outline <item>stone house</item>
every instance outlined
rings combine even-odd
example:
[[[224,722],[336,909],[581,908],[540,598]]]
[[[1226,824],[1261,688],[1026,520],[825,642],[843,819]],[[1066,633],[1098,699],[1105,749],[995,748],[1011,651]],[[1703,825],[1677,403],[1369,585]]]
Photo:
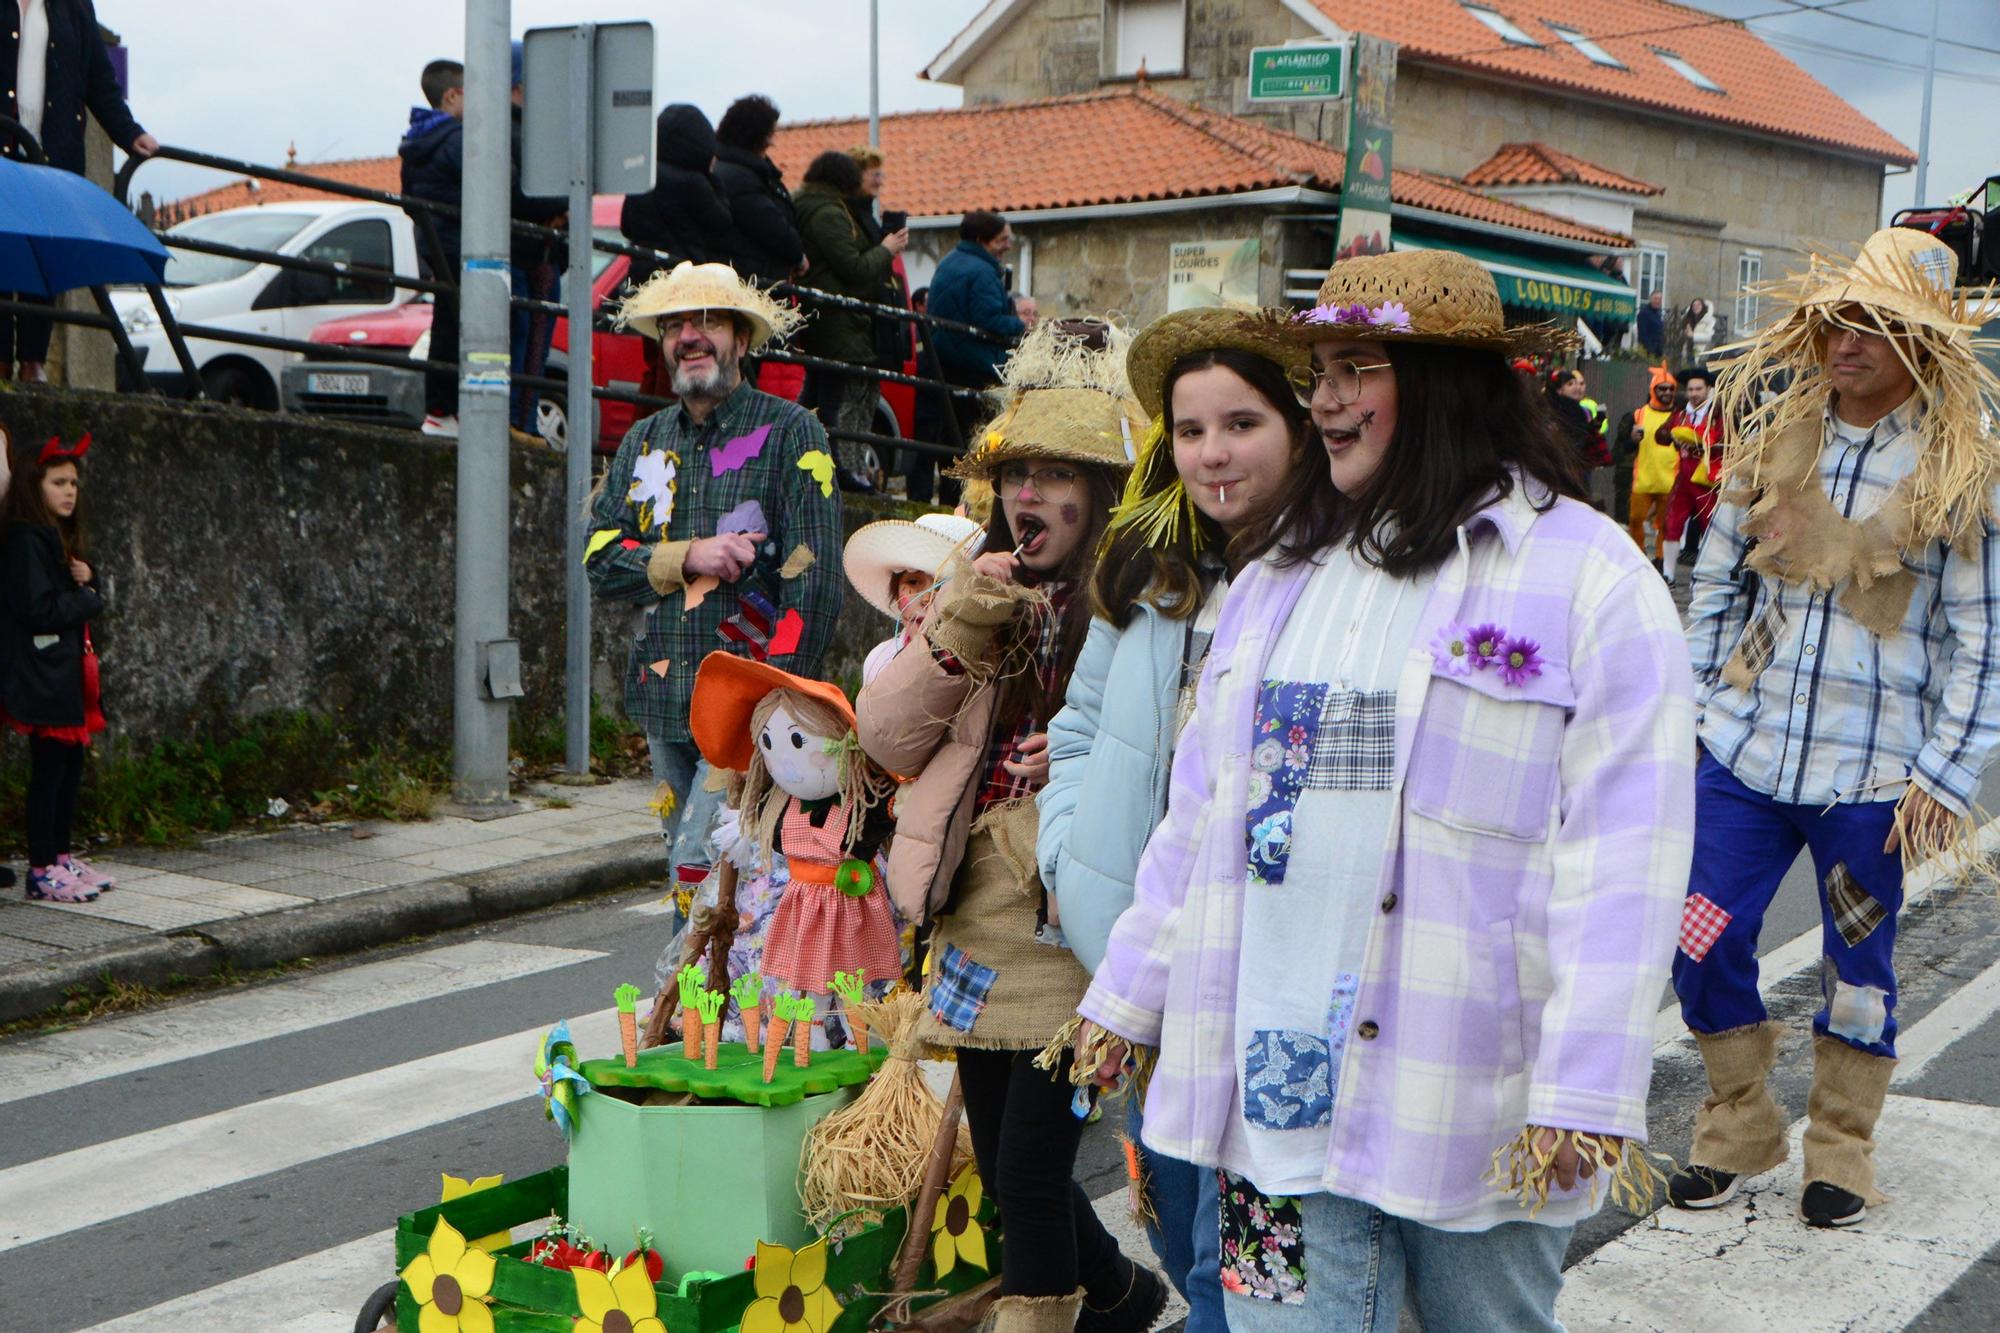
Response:
[[[1036,298],[1045,314],[1111,313],[1137,325],[1166,312],[1178,251],[1209,242],[1212,263],[1239,262],[1237,298],[1272,306],[1311,297],[1328,262],[1344,161],[1341,150],[1257,121],[1208,111],[1134,82],[1070,96],[881,117],[881,145],[888,174],[881,205],[909,213],[913,242],[904,259],[912,287],[924,286],[938,259],[956,245],[959,218],[976,208],[1001,212],[1013,223],[1015,289]],[[1522,318],[1539,319],[1571,310],[1579,296],[1630,315],[1636,306],[1628,285],[1593,268],[1590,261],[1629,254],[1628,234],[1470,189],[1442,174],[1397,168],[1392,172],[1392,198],[1400,236],[1413,243],[1458,248],[1501,245],[1522,280],[1511,288]],[[795,185],[814,156],[865,142],[866,121],[851,119],[781,125],[772,153]]]
[[[1344,103],[1280,107],[1248,102],[1247,67],[1251,47],[1368,33],[1400,44],[1395,110],[1394,165],[1459,180],[1518,202],[1631,235],[1636,249],[1628,270],[1642,298],[1658,289],[1672,308],[1705,296],[1729,328],[1755,323],[1759,311],[1742,284],[1782,273],[1815,244],[1854,248],[1879,224],[1883,170],[1911,165],[1912,151],[1741,25],[1664,0],[990,0],[926,69],[926,78],[963,87],[967,105],[1074,94],[1137,83],[1186,103],[1334,144],[1345,142]]]

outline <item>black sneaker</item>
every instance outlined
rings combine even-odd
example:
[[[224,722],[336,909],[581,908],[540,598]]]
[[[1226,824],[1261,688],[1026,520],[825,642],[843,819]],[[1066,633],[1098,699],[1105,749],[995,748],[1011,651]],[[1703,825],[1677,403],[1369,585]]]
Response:
[[[1740,1181],[1737,1174],[1705,1166],[1694,1165],[1673,1174],[1668,1183],[1667,1193],[1670,1204],[1681,1209],[1704,1210],[1718,1207],[1728,1202],[1736,1193]]]
[[[1850,1226],[1862,1221],[1866,1215],[1865,1202],[1860,1196],[1827,1182],[1817,1181],[1807,1184],[1801,1197],[1799,1213],[1806,1226],[1817,1228],[1836,1228]]]

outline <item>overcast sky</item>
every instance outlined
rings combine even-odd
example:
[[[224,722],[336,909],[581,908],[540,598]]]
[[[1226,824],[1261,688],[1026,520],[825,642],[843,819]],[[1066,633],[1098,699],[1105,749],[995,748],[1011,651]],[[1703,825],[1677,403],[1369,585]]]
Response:
[[[97,0],[98,14],[130,47],[132,103],[142,122],[165,142],[277,165],[294,143],[302,162],[392,153],[416,94],[416,76],[426,59],[463,53],[463,6],[455,0],[173,0]],[[714,117],[743,91],[770,93],[789,119],[866,115],[868,62],[865,0],[514,0],[513,30],[585,20],[649,19],[656,27],[659,101],[693,101]],[[1906,143],[1916,148],[1930,0],[1694,0],[1695,7],[1735,18],[1788,12],[1752,23],[1769,41]],[[1938,0],[1942,17],[1931,143],[1930,194],[1934,202],[2000,169],[2000,4],[1993,0]],[[916,74],[981,6],[982,0],[881,0],[881,108],[886,112],[958,105],[958,89],[926,83]],[[139,173],[136,188],[170,199],[221,183],[212,172],[159,163]],[[1915,178],[1907,173],[1887,181],[1885,212],[1911,203]],[[1524,0],[1491,0],[1503,12]],[[1907,37],[1869,24],[1918,31]]]

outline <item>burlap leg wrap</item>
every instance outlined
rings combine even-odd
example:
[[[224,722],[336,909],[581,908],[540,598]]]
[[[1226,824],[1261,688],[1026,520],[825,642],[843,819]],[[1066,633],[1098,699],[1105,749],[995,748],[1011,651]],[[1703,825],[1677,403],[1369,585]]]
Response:
[[[1873,1131],[1882,1109],[1896,1059],[1865,1053],[1829,1035],[1815,1034],[1814,1069],[1808,1105],[1809,1124],[1803,1138],[1805,1183],[1822,1181],[1859,1195],[1871,1206],[1886,1200],[1874,1187]]]
[[[1689,1163],[1744,1175],[1761,1173],[1785,1161],[1788,1153],[1786,1118],[1767,1088],[1767,1076],[1775,1063],[1781,1025],[1767,1021],[1719,1034],[1695,1033],[1711,1089],[1698,1111]]]
[[[1071,1295],[1051,1297],[1002,1296],[995,1301],[980,1328],[983,1333],[1069,1333],[1074,1329],[1083,1300],[1083,1293],[1081,1289]]]

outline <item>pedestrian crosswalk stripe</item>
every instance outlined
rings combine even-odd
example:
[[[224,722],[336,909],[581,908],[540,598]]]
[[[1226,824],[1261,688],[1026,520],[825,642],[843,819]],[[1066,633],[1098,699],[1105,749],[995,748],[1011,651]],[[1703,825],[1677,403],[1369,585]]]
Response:
[[[464,1047],[44,1158],[0,1171],[0,1253],[335,1154],[364,1147],[530,1097],[535,1092],[531,1064],[545,1025]],[[579,1050],[604,1052],[619,1046],[616,1013],[602,1008],[568,1019]]]
[[[249,987],[0,1048],[0,1104],[104,1080],[466,990],[605,957],[599,951],[470,940],[414,954],[293,979],[280,985]]]
[[[1916,1026],[1898,1035],[1896,1046],[1899,1059],[1892,1082],[1897,1086],[1910,1086],[1925,1073],[1935,1057],[1955,1041],[1985,1025],[2000,1009],[2000,964],[1993,965],[1943,999]]]
[[[86,1329],[83,1333],[154,1333],[183,1329],[256,1330],[260,1333],[350,1333],[362,1305],[375,1289],[394,1278],[394,1230],[386,1230],[225,1282]]]

